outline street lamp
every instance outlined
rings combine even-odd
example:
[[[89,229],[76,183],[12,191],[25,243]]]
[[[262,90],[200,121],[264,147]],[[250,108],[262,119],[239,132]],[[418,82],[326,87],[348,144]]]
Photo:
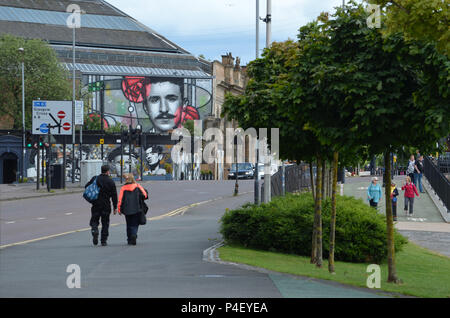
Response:
[[[236,170],[235,179],[236,177],[234,192],[235,197],[237,195],[238,195],[238,162],[237,149],[238,139],[236,134],[234,138],[235,151],[235,155],[236,161],[235,159]]]
[[[22,91],[22,166],[21,177],[22,183],[24,180],[24,174],[25,154],[25,150],[26,152],[25,145],[25,96],[24,75],[24,49],[25,48],[21,47],[17,50],[20,52],[21,57],[21,61]]]

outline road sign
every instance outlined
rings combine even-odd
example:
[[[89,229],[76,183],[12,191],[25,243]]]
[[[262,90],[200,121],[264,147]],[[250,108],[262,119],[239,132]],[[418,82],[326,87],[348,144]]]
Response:
[[[65,122],[62,126],[62,127],[65,131],[69,131],[71,128],[71,124],[67,122]]]
[[[50,125],[50,133],[54,135],[72,135],[72,101],[44,101],[40,100],[38,101],[33,101],[32,108],[32,133],[37,135],[42,134],[48,134],[48,125]]]
[[[100,144],[103,145],[104,143],[104,139],[102,139],[104,138],[100,139]]]
[[[75,101],[75,113],[74,124],[77,125],[84,125],[84,102],[82,101]]]

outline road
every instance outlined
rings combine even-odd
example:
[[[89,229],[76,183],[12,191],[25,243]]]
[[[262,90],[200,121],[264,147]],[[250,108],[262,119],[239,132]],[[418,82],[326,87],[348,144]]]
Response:
[[[207,201],[189,208],[184,213],[151,221],[147,225],[139,227],[137,247],[126,245],[126,233],[124,224],[111,227],[108,247],[92,246],[90,231],[77,232],[0,249],[0,297],[103,297],[124,298],[128,297],[177,298],[270,298],[293,297],[384,297],[367,289],[354,288],[290,275],[262,272],[226,264],[204,261],[203,252],[221,240],[218,221],[228,207],[233,209],[253,200],[252,191],[235,197],[230,194],[230,183],[216,184],[202,182],[190,184],[190,189],[184,189],[186,183],[175,184],[161,183],[161,189],[154,188],[151,207],[154,215],[194,202]],[[89,214],[83,202],[70,194],[47,198],[47,202],[56,202],[64,208],[40,207],[41,214],[55,219],[54,226],[48,229],[45,220],[28,219],[33,204],[38,204],[40,200],[34,199],[15,203],[16,210],[20,204],[29,208],[28,212],[17,210],[18,221],[9,225],[24,223],[33,231],[33,223],[44,233],[57,233],[69,219],[73,229],[86,224]],[[81,288],[68,288],[66,283],[70,273],[66,270],[71,263],[80,267]],[[64,213],[78,207],[83,212],[72,217]],[[254,185],[250,182],[241,182],[240,193],[245,193],[244,188]],[[25,239],[25,234],[14,234],[17,239]],[[14,216],[14,211],[9,210],[5,213],[9,217]],[[362,280],[367,279],[363,273]]]
[[[82,198],[81,193],[70,194],[10,201],[0,201],[0,246],[18,242],[31,240],[42,237],[82,229],[89,227],[90,209],[91,205]],[[159,216],[187,205],[233,194],[235,181],[170,181],[166,182],[154,181],[142,184],[149,192],[149,217]],[[239,193],[253,191],[254,184],[252,180],[239,180]],[[111,215],[111,224],[124,223],[124,217],[116,215]]]

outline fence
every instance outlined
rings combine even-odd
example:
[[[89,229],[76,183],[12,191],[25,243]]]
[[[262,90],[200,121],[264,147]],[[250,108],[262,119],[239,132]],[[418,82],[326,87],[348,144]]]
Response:
[[[433,189],[447,208],[447,211],[450,211],[450,181],[446,177],[434,163],[426,156],[424,156],[424,174]]]
[[[309,174],[309,166],[306,164],[294,165],[285,166],[285,191],[291,193],[308,189],[311,187],[310,179]],[[274,174],[271,178],[271,197],[283,195],[282,182],[282,169],[280,168],[278,172]]]

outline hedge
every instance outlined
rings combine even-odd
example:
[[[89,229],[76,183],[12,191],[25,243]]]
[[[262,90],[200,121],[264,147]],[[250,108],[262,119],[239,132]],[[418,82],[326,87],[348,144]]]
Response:
[[[287,194],[286,196],[273,199],[270,203],[261,205],[247,204],[238,209],[227,211],[221,219],[221,227],[220,231],[227,243],[238,244],[252,248],[307,256],[311,256],[311,246],[314,212],[314,203],[311,193],[304,193],[299,195]],[[386,234],[386,221],[385,216],[380,214],[361,200],[346,196],[337,196],[335,260],[352,262],[379,263],[387,259]],[[323,247],[324,257],[328,259],[331,206],[331,201],[328,199],[323,201],[322,219],[323,227]],[[401,250],[403,245],[407,243],[406,239],[395,231],[395,247],[397,252]]]

